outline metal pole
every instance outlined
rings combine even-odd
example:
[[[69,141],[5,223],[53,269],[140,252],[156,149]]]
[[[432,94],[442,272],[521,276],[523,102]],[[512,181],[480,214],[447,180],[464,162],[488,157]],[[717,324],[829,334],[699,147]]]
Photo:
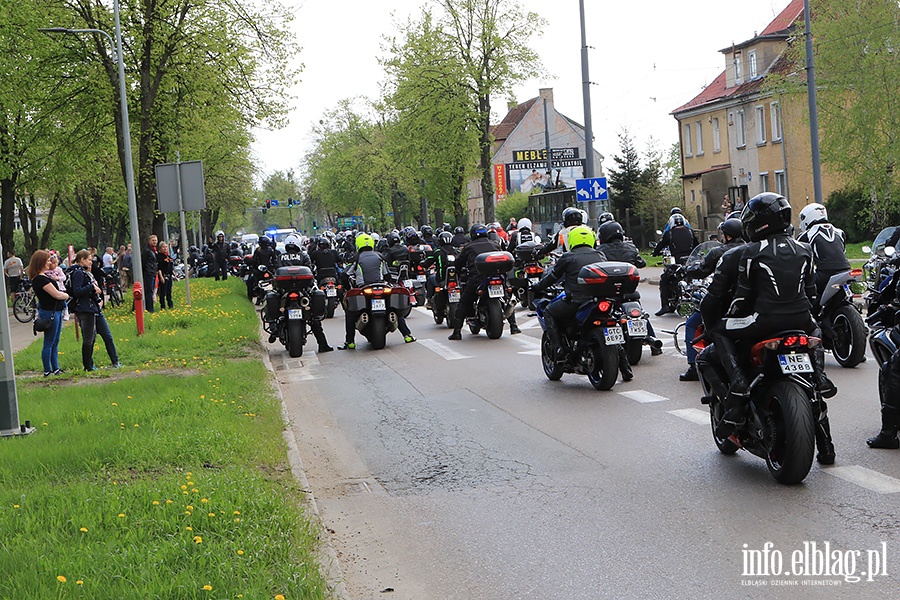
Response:
[[[550,144],[549,127],[547,105],[547,99],[543,97],[543,111],[545,131],[545,143],[546,161],[547,165],[546,168],[549,181],[548,182],[547,187],[552,187],[552,160]]]
[[[29,434],[35,431],[27,420],[25,424],[20,424],[18,409],[13,354],[10,332],[7,290],[4,277],[0,277],[0,294],[4,299],[4,308],[0,317],[0,437]]]
[[[815,202],[821,204],[823,200],[821,173],[818,127],[816,91],[816,81],[814,68],[813,45],[811,30],[810,0],[804,0],[804,12],[806,43],[806,64],[808,99],[810,118],[810,136],[812,160],[812,166]],[[787,173],[784,179],[787,180]]]
[[[181,242],[181,256],[184,267],[186,297],[185,302],[187,306],[191,306],[189,279],[189,270],[187,246],[187,237],[185,215],[182,192],[181,177],[181,167],[180,152],[176,150],[176,168],[177,192],[179,207]]]
[[[583,99],[585,142],[585,167],[584,174],[586,178],[594,178],[594,158],[590,90],[590,81],[588,63],[588,49],[586,39],[584,0],[579,0],[581,36],[581,50]],[[589,201],[589,223],[592,228],[596,228],[598,212],[596,201]]]

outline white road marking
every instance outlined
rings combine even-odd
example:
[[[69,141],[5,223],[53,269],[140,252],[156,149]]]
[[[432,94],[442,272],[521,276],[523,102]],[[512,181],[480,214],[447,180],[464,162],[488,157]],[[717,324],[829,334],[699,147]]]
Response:
[[[852,466],[831,467],[823,469],[826,473],[868,489],[877,493],[885,494],[896,493],[900,492],[900,480],[866,468],[858,465],[850,465]]]
[[[710,423],[709,412],[694,408],[687,409],[681,409],[668,411],[668,413],[691,422],[702,425],[707,425]]]
[[[428,339],[418,338],[417,343],[429,349],[445,360],[458,360],[472,358],[471,356],[464,355],[452,349],[448,344],[432,339]]]
[[[530,319],[519,325],[520,329],[524,330],[527,329],[539,329],[540,325],[539,321],[537,317]]]
[[[669,398],[642,390],[633,390],[635,391],[619,392],[619,394],[641,403],[649,403],[660,402],[669,400]]]

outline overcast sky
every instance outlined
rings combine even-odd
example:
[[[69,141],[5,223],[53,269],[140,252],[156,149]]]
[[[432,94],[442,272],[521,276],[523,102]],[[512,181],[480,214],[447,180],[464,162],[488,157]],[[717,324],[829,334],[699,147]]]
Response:
[[[720,49],[752,38],[789,4],[789,0],[646,0],[642,2],[613,2],[585,0],[585,15],[590,74],[592,109],[595,149],[605,156],[604,168],[608,168],[618,150],[618,132],[627,127],[642,154],[651,136],[664,148],[678,140],[677,123],[669,113],[692,98],[724,69],[725,61]],[[275,131],[257,130],[253,148],[265,176],[275,170],[300,169],[303,154],[312,146],[310,128],[341,99],[356,96],[378,97],[384,75],[376,60],[384,54],[382,36],[394,33],[394,23],[418,12],[429,0],[284,0],[295,7],[296,17],[293,28],[303,49],[296,60],[304,65],[300,83],[291,91],[296,97],[287,128]],[[556,110],[576,121],[584,123],[581,77],[579,0],[519,0],[521,8],[541,14],[548,24],[532,41],[545,66],[545,73],[515,88],[515,100],[522,102],[537,96],[540,87],[553,87]],[[497,122],[506,112],[506,99],[497,97],[492,100]]]

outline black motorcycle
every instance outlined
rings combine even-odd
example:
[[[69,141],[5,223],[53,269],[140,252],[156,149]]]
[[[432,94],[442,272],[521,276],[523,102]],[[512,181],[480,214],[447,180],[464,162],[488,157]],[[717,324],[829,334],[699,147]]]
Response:
[[[261,310],[264,330],[284,345],[291,357],[300,357],[310,331],[310,323],[314,320],[320,320],[324,317],[326,304],[325,294],[316,287],[312,270],[305,266],[286,266],[275,269],[274,290],[267,294],[265,307]]]
[[[532,306],[534,299],[533,286],[537,284],[543,276],[545,270],[536,256],[537,252],[542,246],[532,241],[522,243],[516,246],[515,251],[516,262],[514,271],[509,279],[509,283],[517,300],[525,308]]]
[[[552,381],[559,380],[564,373],[585,374],[594,388],[598,390],[610,390],[618,379],[620,361],[626,358],[624,346],[627,340],[621,321],[627,322],[630,315],[626,315],[624,306],[635,300],[636,290],[640,280],[639,272],[634,265],[618,262],[599,262],[582,267],[577,280],[582,291],[593,298],[579,305],[574,321],[559,335],[569,351],[561,361],[557,359],[558,349],[548,331],[549,325],[545,319],[544,313],[552,299],[542,298],[535,301],[538,319],[543,331],[541,346],[542,365],[546,376]]]
[[[369,342],[373,349],[379,350],[386,346],[386,334],[397,330],[400,316],[404,318],[409,315],[411,309],[410,294],[408,288],[402,285],[393,286],[385,282],[379,282],[348,290],[344,298],[345,308],[349,313],[357,315],[355,327]]]
[[[711,423],[714,442],[722,454],[730,455],[743,449],[765,460],[770,474],[781,484],[794,484],[803,480],[811,468],[815,447],[815,430],[818,417],[819,396],[816,391],[813,376],[813,353],[821,341],[801,331],[784,331],[751,346],[748,379],[750,383],[747,422],[736,427],[731,435],[723,438],[715,433],[725,412],[724,399],[717,396],[699,369],[700,382],[704,393],[702,401],[709,405]],[[727,386],[727,377],[723,370],[720,375]]]
[[[506,275],[513,266],[514,260],[511,254],[507,252],[498,251],[482,253],[476,256],[475,267],[483,278],[477,291],[474,314],[468,321],[468,326],[471,333],[476,336],[483,328],[490,339],[497,339],[501,337],[506,319],[515,311],[516,301],[511,296],[511,291],[507,286]]]
[[[431,300],[433,317],[436,324],[441,325],[446,319],[447,327],[452,328],[455,321],[461,294],[461,288],[455,262],[455,255],[449,254],[447,258],[448,263],[445,269],[445,277],[436,286]]]
[[[853,293],[851,286],[856,285],[863,272],[861,268],[836,274],[830,278],[822,294],[819,313],[816,318],[821,325],[825,349],[831,350],[835,359],[842,367],[853,368],[864,360],[867,334],[866,326],[860,313],[853,301]]]

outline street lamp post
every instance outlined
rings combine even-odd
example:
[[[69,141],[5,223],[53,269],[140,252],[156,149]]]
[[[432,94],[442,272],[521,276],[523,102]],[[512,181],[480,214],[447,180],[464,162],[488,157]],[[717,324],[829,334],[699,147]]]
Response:
[[[131,143],[130,127],[127,103],[124,63],[124,57],[120,21],[119,0],[114,0],[114,12],[115,40],[105,31],[97,29],[74,29],[58,27],[40,29],[40,31],[51,33],[74,34],[97,34],[105,36],[110,42],[115,52],[118,65],[119,96],[124,155],[125,153],[124,167],[129,211],[134,277],[134,281],[138,282],[143,273],[142,269],[140,236],[139,231]],[[144,295],[150,292],[144,290]]]

